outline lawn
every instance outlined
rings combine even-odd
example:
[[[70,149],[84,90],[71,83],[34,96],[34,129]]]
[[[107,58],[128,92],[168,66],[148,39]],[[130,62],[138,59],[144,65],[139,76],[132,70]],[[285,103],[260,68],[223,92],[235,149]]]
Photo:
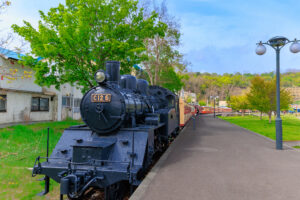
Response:
[[[80,121],[66,120],[68,121],[40,123],[29,125],[18,125],[0,129],[0,199],[10,200],[15,200],[20,199],[24,200],[39,199],[58,199],[59,185],[51,181],[52,185],[49,190],[54,191],[44,197],[38,197],[35,195],[44,189],[44,182],[35,181],[38,179],[43,177],[41,175],[34,178],[31,177],[31,171],[27,168],[32,168],[36,157],[40,155],[45,157],[46,153],[47,126],[50,128],[50,141],[49,139],[50,154],[58,141],[64,129],[70,126],[80,124]]]
[[[235,116],[233,117],[218,117],[220,118],[227,121],[237,125],[260,134],[275,140],[276,139],[275,128],[275,121],[273,118],[271,125],[268,121],[268,117],[263,117],[262,121],[258,116]],[[283,125],[282,124],[283,131],[283,141],[300,141],[300,120],[295,117],[291,115],[284,115],[283,117],[282,115]]]

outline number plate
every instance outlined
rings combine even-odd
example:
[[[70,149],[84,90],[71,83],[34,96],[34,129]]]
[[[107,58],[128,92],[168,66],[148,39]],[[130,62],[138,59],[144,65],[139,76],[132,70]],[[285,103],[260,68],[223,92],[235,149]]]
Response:
[[[111,102],[111,94],[92,94],[91,97],[91,102],[98,102],[96,103],[101,102]]]

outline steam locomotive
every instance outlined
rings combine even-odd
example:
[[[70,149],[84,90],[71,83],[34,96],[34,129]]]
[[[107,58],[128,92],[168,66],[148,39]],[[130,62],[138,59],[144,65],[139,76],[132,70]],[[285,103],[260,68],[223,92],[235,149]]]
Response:
[[[89,192],[95,193],[100,190],[108,200],[117,199],[123,199],[127,192],[124,188],[128,187],[133,188],[139,185],[147,170],[151,164],[156,153],[164,151],[170,140],[177,135],[179,128],[179,101],[177,96],[167,89],[157,86],[149,86],[147,81],[141,79],[137,80],[136,77],[129,75],[124,75],[120,77],[120,63],[116,61],[108,61],[106,64],[106,71],[98,70],[95,74],[95,79],[98,85],[89,90],[83,97],[81,103],[80,108],[81,116],[86,125],[73,126],[65,130],[50,157],[38,157],[34,165],[33,172],[33,176],[40,174],[45,174],[45,191],[41,194],[46,194],[49,190],[49,180],[52,179],[60,184],[60,199],[67,195],[69,199],[87,199]]]

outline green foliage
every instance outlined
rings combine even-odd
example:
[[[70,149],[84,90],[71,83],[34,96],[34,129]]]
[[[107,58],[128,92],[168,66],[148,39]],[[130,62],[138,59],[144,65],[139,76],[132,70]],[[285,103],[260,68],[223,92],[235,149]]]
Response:
[[[196,93],[201,95],[200,99],[205,99],[209,98],[210,95],[214,94],[218,94],[219,97],[220,95],[220,100],[224,100],[228,101],[234,89],[238,88],[242,88],[244,89],[248,86],[250,81],[253,76],[254,75],[248,75],[250,74],[243,75],[239,73],[233,74],[228,74],[226,73],[222,75],[219,75],[215,73],[209,74],[211,73],[202,73],[199,72],[195,73],[187,73],[185,74],[189,77],[183,80],[185,86],[185,90],[192,91]]]
[[[271,115],[274,110],[275,113],[276,109],[276,79],[266,80],[258,76],[252,79],[251,84],[250,91],[247,95],[248,100],[250,104],[251,108],[259,111],[263,113],[267,113],[269,116],[269,120],[271,123]],[[280,93],[280,106],[281,110],[288,110],[289,106],[292,102],[292,97],[290,93],[290,92],[283,88],[281,88]]]
[[[104,68],[105,61],[110,60],[117,60],[121,62],[121,73],[130,73],[132,64],[137,64],[147,60],[147,55],[144,54],[145,48],[144,40],[148,38],[154,38],[154,36],[164,37],[166,31],[167,25],[157,20],[158,15],[153,11],[148,18],[144,18],[144,11],[137,6],[138,1],[134,0],[112,0],[108,1],[104,0],[66,0],[66,5],[59,4],[57,8],[51,8],[47,14],[41,11],[40,14],[41,19],[37,30],[28,22],[24,21],[24,26],[12,25],[13,30],[29,42],[32,50],[30,54],[44,58],[43,62],[36,62],[33,56],[27,55],[22,64],[32,67],[36,72],[36,83],[43,86],[55,85],[58,89],[61,84],[69,83],[82,86],[84,91],[91,87],[95,84],[93,80],[94,73],[100,68]]]
[[[257,76],[259,76],[268,81],[272,80],[276,77],[274,72],[258,74],[254,74],[246,73],[242,74],[238,73],[233,74],[225,73],[221,75],[214,73],[203,73],[198,72],[194,73],[188,73],[184,74],[189,77],[183,80],[185,86],[184,89],[190,91],[194,92],[201,95],[200,99],[206,99],[212,94],[218,94],[221,100],[229,100],[231,95],[236,95],[242,90],[248,88],[251,84],[251,80]],[[300,72],[289,72],[281,74],[281,83],[282,87],[300,87]]]
[[[262,78],[258,76],[254,78],[253,78],[251,82],[252,84],[250,88],[250,90],[247,96],[251,109],[254,109],[267,114],[270,109],[270,100],[267,94],[268,92],[268,87],[269,86],[265,85],[265,80]]]
[[[228,102],[230,106],[233,110],[241,110],[243,111],[250,108],[249,103],[246,95],[242,95],[240,96],[231,96],[230,101]]]
[[[167,68],[161,72],[160,79],[161,79],[160,84],[161,85],[164,87],[169,89],[170,91],[175,92],[179,91],[184,85],[182,81],[181,81],[183,77],[178,73],[176,73],[172,67],[168,67],[170,68]]]
[[[206,106],[206,102],[205,101],[201,101],[201,100],[197,103],[201,106]]]
[[[186,99],[187,104],[188,103],[191,103],[192,101],[192,99],[189,95]]]

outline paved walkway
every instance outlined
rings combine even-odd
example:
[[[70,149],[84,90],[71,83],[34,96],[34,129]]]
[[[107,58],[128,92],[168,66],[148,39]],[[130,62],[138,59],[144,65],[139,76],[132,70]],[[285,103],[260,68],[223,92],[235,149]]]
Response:
[[[130,199],[133,200],[139,199],[146,200],[273,200],[300,199],[300,151],[285,147],[285,150],[275,150],[275,144],[274,142],[256,134],[221,120],[206,116],[200,116],[196,121],[197,130],[193,130],[192,122],[187,126],[147,176],[139,187]]]

